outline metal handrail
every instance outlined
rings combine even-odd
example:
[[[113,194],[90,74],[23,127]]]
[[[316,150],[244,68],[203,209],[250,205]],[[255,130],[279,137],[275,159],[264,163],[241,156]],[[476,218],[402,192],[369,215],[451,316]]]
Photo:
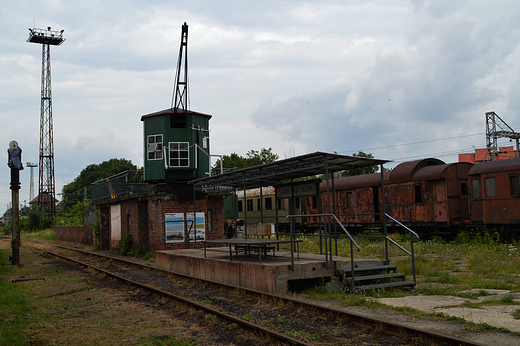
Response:
[[[353,245],[355,245],[359,253],[360,247],[350,234],[341,223],[337,217],[333,214],[313,214],[311,215],[288,215],[285,217],[286,219],[300,217],[333,217],[335,221],[345,233],[346,233],[350,240],[351,269],[350,292],[354,292],[354,256]],[[326,268],[328,268],[328,259],[327,246],[325,245]],[[291,233],[291,243],[293,236],[291,231]],[[332,237],[329,231],[329,237],[332,238]],[[330,250],[332,255],[332,246]]]
[[[413,237],[414,235],[417,239],[421,238],[413,231],[409,228],[386,213],[384,213],[384,216],[389,218],[409,232],[410,236],[410,246],[411,244],[410,252],[408,251],[391,239],[385,234],[386,239],[390,241],[391,242],[410,256],[411,256],[412,262],[412,268],[413,280],[415,287],[417,283],[416,278],[415,258],[414,249]]]

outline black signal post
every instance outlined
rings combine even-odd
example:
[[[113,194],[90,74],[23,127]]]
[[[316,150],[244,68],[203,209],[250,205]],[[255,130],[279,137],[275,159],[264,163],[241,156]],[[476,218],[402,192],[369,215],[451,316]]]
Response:
[[[19,171],[24,169],[23,168],[21,156],[22,150],[14,140],[9,143],[8,156],[8,166],[10,167],[11,177],[10,189],[12,190],[12,227],[13,225],[12,234],[12,256],[9,258],[13,265],[18,265],[20,262],[19,250],[20,246],[20,232],[19,209],[20,176]]]

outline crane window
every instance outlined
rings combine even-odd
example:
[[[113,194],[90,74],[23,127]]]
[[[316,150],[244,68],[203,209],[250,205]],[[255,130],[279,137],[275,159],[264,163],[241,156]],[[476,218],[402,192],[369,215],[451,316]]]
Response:
[[[496,178],[494,177],[484,178],[485,187],[485,191],[486,197],[495,197],[497,196],[496,185]]]
[[[473,179],[471,182],[472,191],[473,195],[473,198],[478,198],[480,197],[479,188],[479,180],[477,179]]]
[[[189,167],[189,142],[169,142],[169,149],[170,157],[169,161],[170,163],[169,167]]]
[[[147,136],[147,154],[148,160],[161,160],[163,157],[163,138],[162,134],[158,135],[151,135]]]

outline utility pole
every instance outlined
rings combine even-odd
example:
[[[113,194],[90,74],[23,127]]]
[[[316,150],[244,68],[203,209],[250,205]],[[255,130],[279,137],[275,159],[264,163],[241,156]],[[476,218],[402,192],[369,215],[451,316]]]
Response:
[[[29,201],[31,202],[34,198],[34,168],[39,166],[37,164],[29,162],[27,162],[25,166],[30,167],[30,186]]]
[[[20,180],[19,171],[23,169],[22,160],[21,158],[22,150],[16,141],[12,140],[9,144],[8,155],[8,166],[10,167],[11,175],[11,183],[10,188],[12,192],[12,255],[10,258],[12,265],[18,265],[20,262],[19,256],[20,240],[20,231],[19,208],[19,198]]]
[[[30,34],[27,42],[42,44],[42,64],[41,87],[40,131],[39,164],[39,184],[38,207],[46,214],[53,216],[56,214],[55,195],[54,156],[53,137],[52,103],[51,82],[50,45],[61,45],[65,40],[63,37],[63,30],[59,31],[52,31],[50,26],[47,30],[34,28],[29,30]]]
[[[516,139],[516,157],[518,158],[520,154],[520,146],[519,142],[520,138],[520,133],[516,132],[495,113],[496,112],[491,111],[486,113],[486,136],[487,158],[488,161],[496,160],[498,157],[498,138],[502,137],[508,138],[511,140]]]

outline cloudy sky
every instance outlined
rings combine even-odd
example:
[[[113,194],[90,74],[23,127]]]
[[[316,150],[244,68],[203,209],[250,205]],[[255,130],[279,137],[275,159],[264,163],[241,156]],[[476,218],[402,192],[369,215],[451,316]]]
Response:
[[[282,158],[319,151],[350,155],[361,150],[372,153],[375,157],[399,162],[433,156],[448,162],[457,161],[457,154],[485,146],[485,112],[494,111],[516,130],[520,129],[520,60],[520,2],[464,0],[296,1],[121,0],[101,1],[22,0],[0,2],[0,116],[4,149],[15,138],[23,150],[23,161],[38,162],[42,46],[26,42],[31,27],[63,30],[66,41],[60,46],[51,48],[56,190],[73,180],[85,166],[115,158],[127,158],[140,167],[143,163],[142,124],[140,116],[170,107],[183,22],[189,25],[188,45],[190,109],[214,115],[210,123],[212,154],[244,154],[251,149],[271,148]],[[9,170],[4,166],[0,187],[0,213],[10,201]],[[29,199],[29,168],[22,172],[21,202]],[[509,140],[503,139],[498,144],[509,145]]]

